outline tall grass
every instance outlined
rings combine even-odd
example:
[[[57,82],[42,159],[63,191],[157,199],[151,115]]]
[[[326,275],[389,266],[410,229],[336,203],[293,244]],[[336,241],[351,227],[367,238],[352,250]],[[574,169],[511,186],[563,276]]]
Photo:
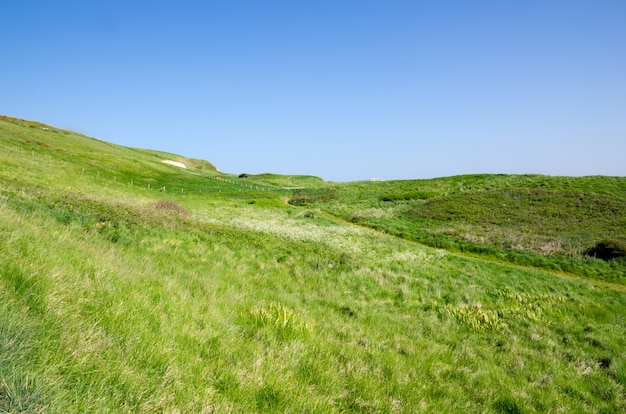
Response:
[[[353,250],[347,263],[339,246],[309,239],[296,240],[262,231],[193,223],[181,216],[177,225],[156,223],[141,209],[130,215],[145,219],[127,222],[127,241],[122,243],[97,230],[98,220],[58,220],[54,207],[43,204],[23,214],[5,202],[2,209],[3,276],[4,296],[15,302],[13,323],[35,325],[36,357],[30,361],[40,379],[20,385],[24,400],[45,408],[51,400],[70,412],[117,411],[287,411],[338,412],[353,411],[392,412],[476,410],[497,412],[504,407],[517,407],[523,411],[542,411],[554,405],[573,410],[616,409],[623,406],[623,325],[624,295],[617,292],[599,291],[586,283],[560,280],[540,272],[517,270],[430,251],[405,242],[363,233],[361,251]],[[15,277],[15,269],[29,269],[32,274]],[[407,252],[388,257],[382,241],[393,251]]]
[[[336,196],[315,207],[294,207],[284,203],[290,191],[272,193],[273,206],[249,202],[260,198],[255,189],[224,182],[161,165],[160,156],[111,146],[125,160],[117,158],[118,168],[139,182],[143,176],[169,180],[165,193],[88,174],[73,181],[61,170],[56,178],[39,176],[38,171],[54,170],[65,162],[75,171],[98,159],[85,148],[83,155],[60,158],[91,144],[105,152],[107,145],[67,134],[11,123],[0,138],[3,148],[20,148],[27,136],[46,141],[50,148],[61,145],[66,151],[39,166],[27,160],[31,153],[0,152],[0,412],[318,412],[625,412],[626,296],[620,286],[595,284],[583,279],[561,278],[537,268],[514,266],[434,248],[341,221],[325,211],[381,209],[389,220],[421,199],[382,201],[370,185],[383,184],[385,194],[396,184],[370,182],[336,187]],[[321,188],[336,186],[304,177],[285,178]],[[193,191],[170,193],[170,184],[188,184]],[[360,192],[364,199],[350,207],[346,201]],[[280,180],[275,177],[248,177],[254,180]],[[28,164],[5,170],[20,160]]]

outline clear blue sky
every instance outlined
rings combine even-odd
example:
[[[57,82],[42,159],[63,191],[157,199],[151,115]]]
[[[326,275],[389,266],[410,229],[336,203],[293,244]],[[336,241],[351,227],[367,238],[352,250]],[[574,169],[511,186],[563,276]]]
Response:
[[[626,0],[454,1],[348,0],[160,1],[22,1],[5,1],[0,9],[0,113],[47,123],[121,145],[162,150],[211,161],[223,172],[310,174],[335,182],[374,178],[393,179],[427,178],[468,173],[536,173],[554,175],[626,175]]]

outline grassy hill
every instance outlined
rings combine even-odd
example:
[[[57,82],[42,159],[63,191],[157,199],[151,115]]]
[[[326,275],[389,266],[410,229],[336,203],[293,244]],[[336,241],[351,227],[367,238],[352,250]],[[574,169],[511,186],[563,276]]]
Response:
[[[470,253],[494,260],[532,266],[626,285],[626,261],[618,256],[626,256],[626,177],[549,177],[538,175],[471,175],[428,180],[349,183],[324,192],[304,190],[291,199],[292,204],[321,209],[346,220],[404,238],[451,251]],[[596,247],[604,242],[618,247],[617,260],[606,261]]]
[[[155,151],[126,148],[33,122],[0,117],[0,412],[376,412],[401,413],[424,412],[626,412],[626,296],[624,259],[600,260],[592,248],[607,239],[619,246],[625,235],[626,178],[483,175],[386,182],[329,183],[312,176],[221,174],[209,163]],[[163,160],[183,162],[187,169],[167,164]]]

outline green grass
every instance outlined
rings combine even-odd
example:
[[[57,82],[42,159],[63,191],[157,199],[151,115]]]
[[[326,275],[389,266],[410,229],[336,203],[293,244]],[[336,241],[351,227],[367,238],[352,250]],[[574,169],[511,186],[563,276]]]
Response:
[[[479,176],[392,183],[327,183],[311,177],[251,176],[242,179],[208,169],[180,169],[160,162],[177,156],[115,146],[68,132],[13,120],[0,120],[0,412],[322,412],[495,412],[626,412],[626,290],[602,275],[547,271],[530,263],[521,266],[496,256],[505,251],[494,242],[497,228],[510,233],[527,229],[539,236],[570,238],[573,244],[585,229],[575,227],[574,211],[591,233],[622,219],[623,179],[607,177],[583,178]],[[448,231],[486,229],[485,238],[466,253],[454,243],[449,250],[416,243],[410,231],[417,218],[430,222],[426,234],[445,221]],[[518,224],[503,222],[497,204],[512,194],[529,209],[515,213]],[[563,203],[564,226],[544,229],[542,209]],[[560,258],[533,252],[534,243],[520,253],[536,255],[554,265]],[[476,200],[474,208],[456,210],[452,221],[444,215],[465,202]],[[594,210],[618,206],[614,217],[599,217]],[[590,269],[622,265],[589,259]],[[541,182],[547,199],[542,202],[534,198]],[[47,141],[49,148],[27,147],[34,141]],[[477,254],[478,246],[497,250]],[[593,211],[579,216],[582,206]],[[450,241],[459,236],[443,234]]]
[[[488,259],[535,267],[626,285],[626,264],[623,259],[608,261],[596,259],[593,248],[599,243],[607,240],[616,245],[622,245],[626,240],[626,179],[619,177],[556,177],[534,176],[478,175],[426,180],[387,182],[368,182],[340,184],[329,190],[303,190],[291,199],[291,204],[320,209],[348,221],[434,247],[478,255]]]

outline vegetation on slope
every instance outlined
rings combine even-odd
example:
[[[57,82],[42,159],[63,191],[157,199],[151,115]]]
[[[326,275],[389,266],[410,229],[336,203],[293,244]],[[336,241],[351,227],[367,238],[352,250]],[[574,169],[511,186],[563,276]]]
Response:
[[[626,178],[614,177],[581,177],[509,176],[479,175],[429,180],[382,183],[362,183],[342,185],[324,192],[305,191],[293,197],[291,203],[295,205],[306,205],[318,208],[350,221],[435,247],[461,252],[477,254],[487,258],[548,269],[626,285],[626,262],[620,248],[626,241]],[[610,259],[598,252],[597,245],[607,242],[616,247]]]
[[[562,278],[546,271],[460,255],[336,220],[329,212],[355,216],[378,215],[372,209],[411,221],[422,198],[382,201],[379,195],[416,191],[436,192],[430,202],[444,196],[456,179],[430,180],[422,191],[413,183],[355,183],[340,185],[295,177],[272,183],[260,177],[242,179],[209,171],[189,171],[166,165],[148,152],[107,145],[70,133],[66,134],[0,121],[0,412],[551,412],[625,412],[626,356],[626,294],[620,284],[599,286],[582,279]],[[312,196],[297,208],[284,203],[295,191],[282,189],[288,181],[308,188]],[[38,139],[63,147],[66,151],[32,150],[23,143],[31,132]],[[134,184],[107,174],[98,157],[110,157],[116,173]],[[615,197],[617,191],[607,186],[597,197]],[[317,193],[324,195],[314,209],[309,208]],[[93,144],[100,152],[79,149]]]

